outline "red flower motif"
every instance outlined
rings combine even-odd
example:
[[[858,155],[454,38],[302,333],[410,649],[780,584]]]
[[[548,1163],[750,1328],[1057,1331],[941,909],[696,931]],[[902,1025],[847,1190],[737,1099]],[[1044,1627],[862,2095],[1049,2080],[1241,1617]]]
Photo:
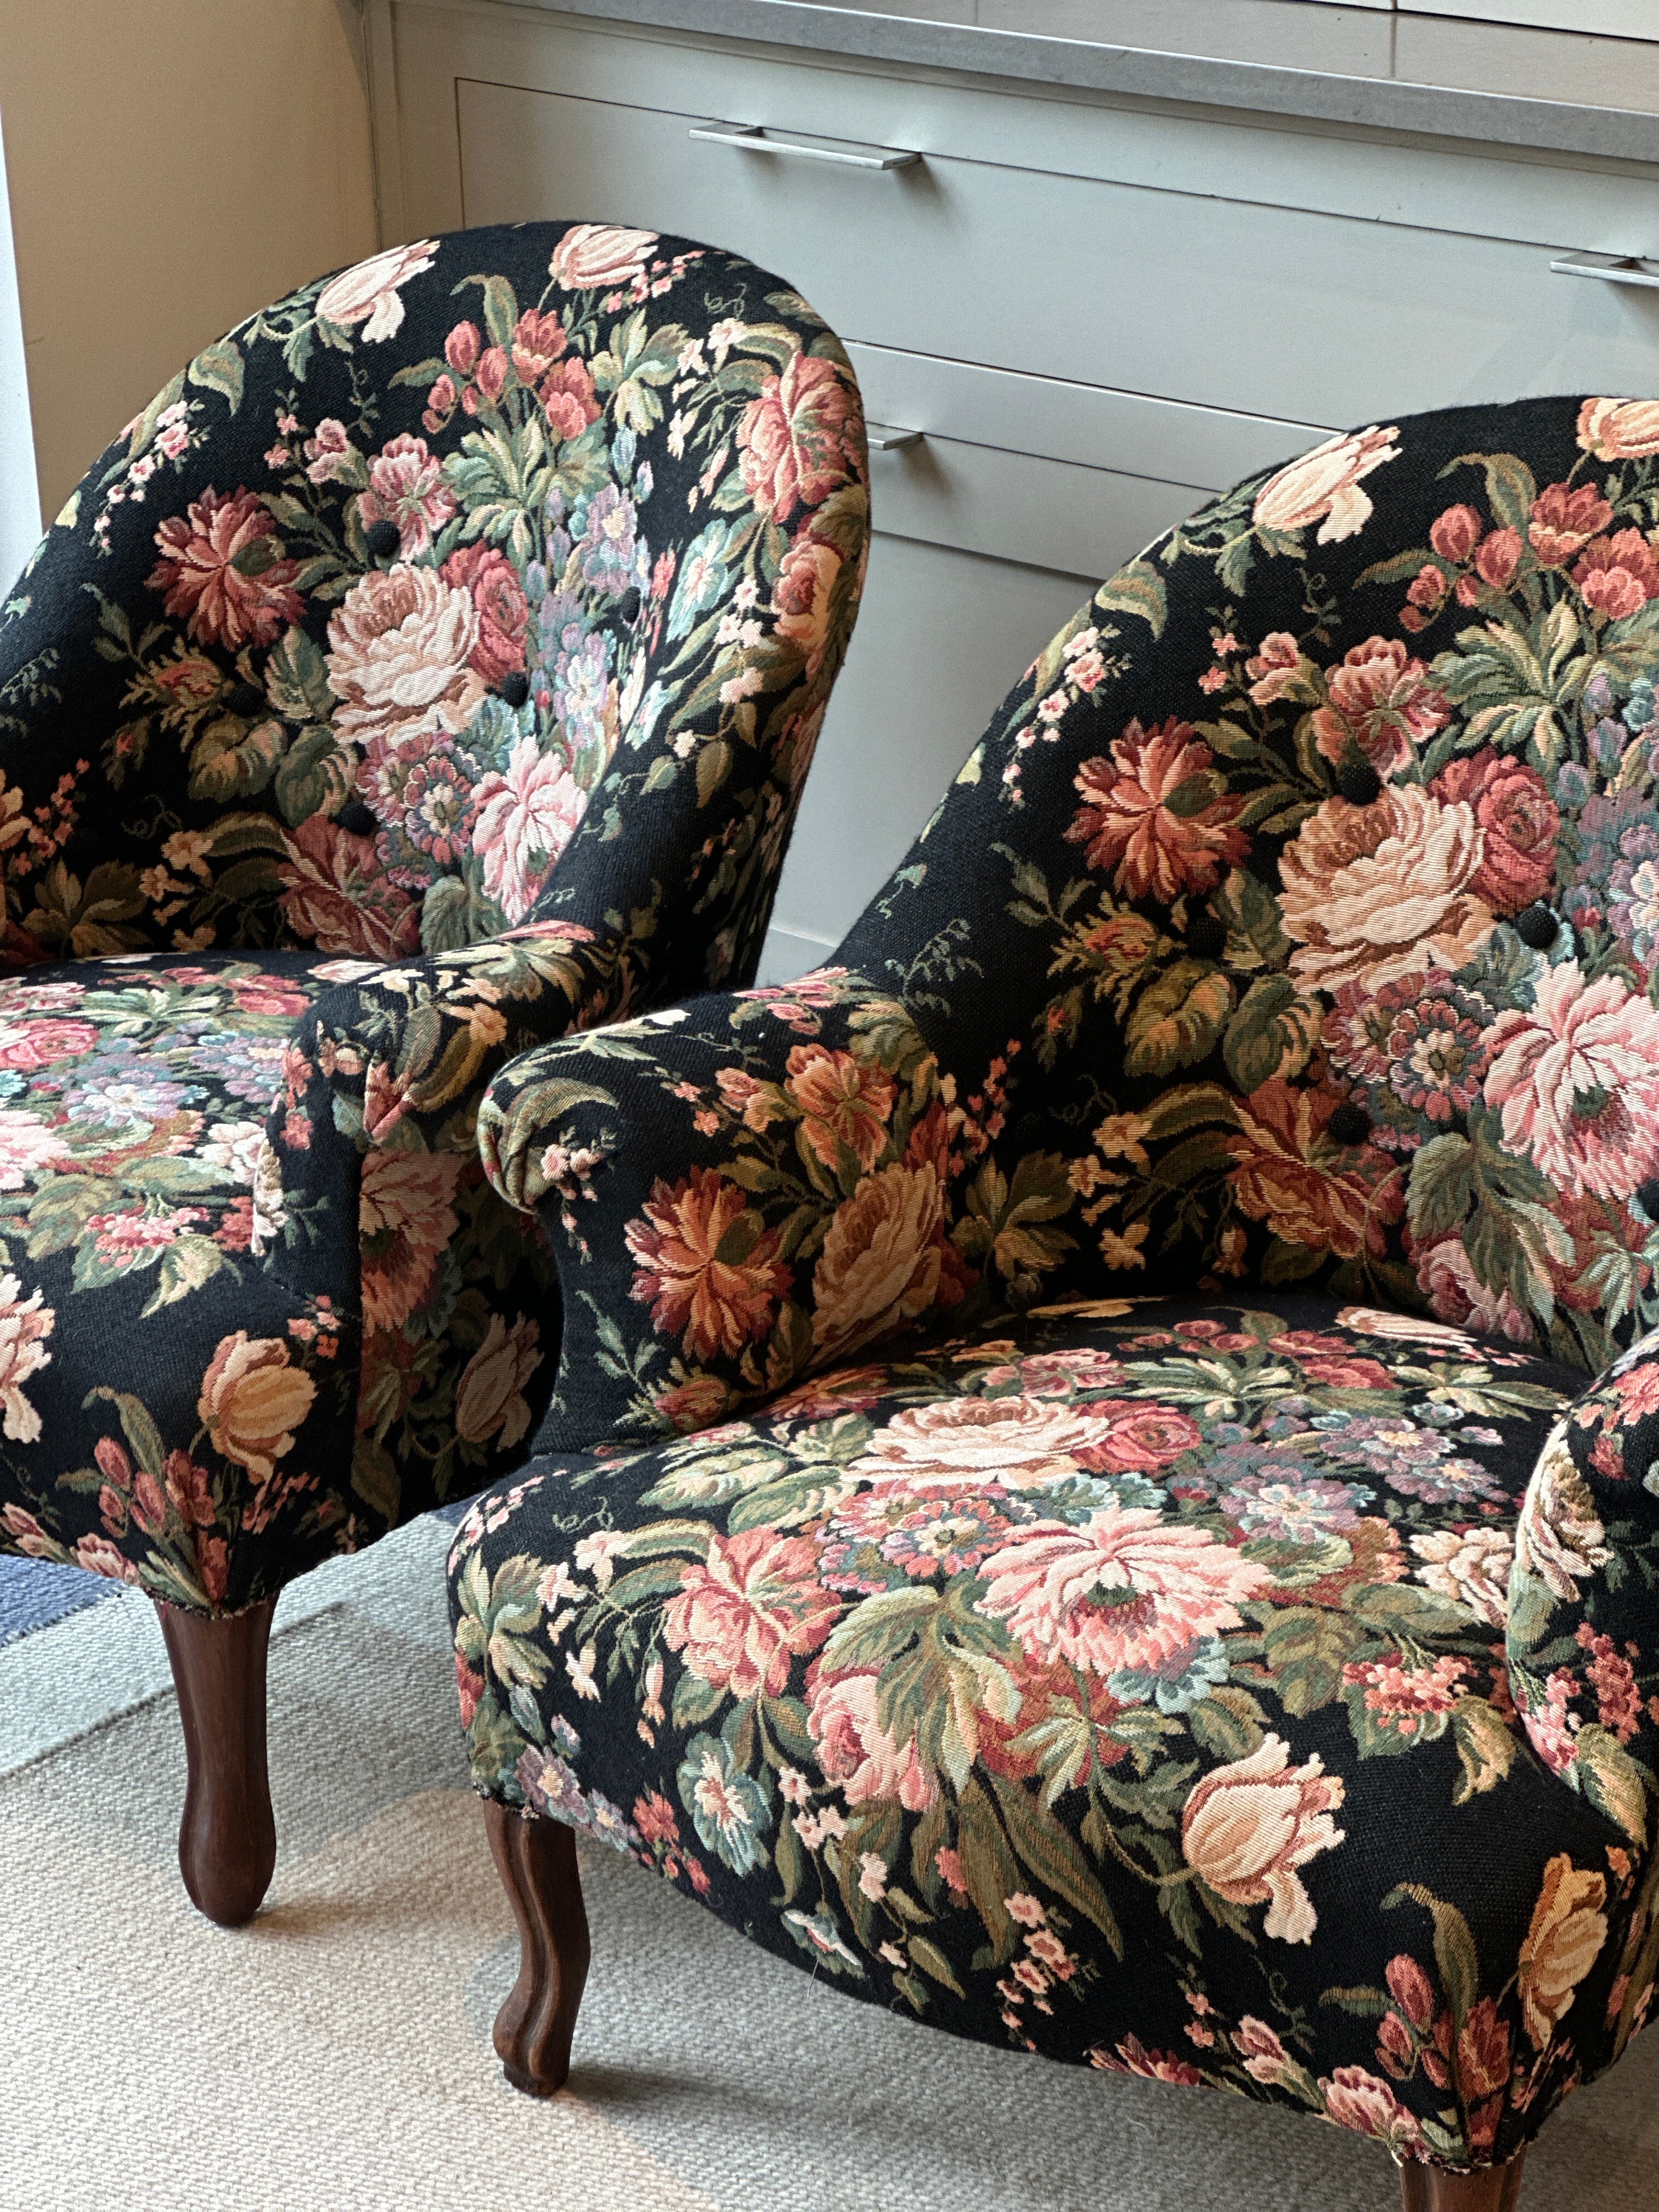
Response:
[[[1549,485],[1534,501],[1530,508],[1528,537],[1535,556],[1543,566],[1562,566],[1573,558],[1593,536],[1604,530],[1613,518],[1613,509],[1591,484],[1571,489],[1564,483]]]
[[[1588,605],[1614,618],[1628,616],[1659,595],[1659,562],[1649,541],[1635,528],[1591,539],[1571,574]]]
[[[515,568],[501,551],[477,542],[459,548],[444,563],[440,573],[445,582],[471,592],[477,617],[477,639],[468,658],[470,665],[487,685],[495,686],[505,675],[525,667],[524,643],[529,609]]]
[[[836,487],[858,473],[859,418],[856,401],[841,370],[830,361],[805,353],[791,357],[781,377],[769,377],[761,393],[746,409],[738,435],[744,483],[761,515],[781,524],[799,506],[817,507]]]
[[[553,366],[541,386],[540,397],[547,421],[561,439],[568,440],[579,436],[584,428],[598,418],[600,410],[594,398],[592,378],[584,361],[570,357]]]
[[[1212,771],[1211,749],[1195,738],[1191,725],[1172,717],[1150,733],[1134,719],[1112,746],[1110,761],[1097,757],[1085,762],[1075,775],[1075,786],[1085,802],[1065,833],[1067,842],[1084,844],[1089,866],[1103,869],[1115,864],[1115,887],[1135,898],[1151,895],[1168,904],[1182,892],[1206,891],[1249,851],[1249,838],[1236,826],[1244,800],[1225,792],[1221,778]]]
[[[638,1267],[630,1295],[651,1308],[653,1325],[660,1333],[681,1334],[686,1353],[694,1358],[735,1357],[748,1341],[766,1334],[777,1302],[791,1287],[793,1271],[779,1256],[779,1232],[759,1227],[744,1190],[712,1170],[693,1166],[689,1178],[672,1186],[658,1179],[641,1218],[628,1224],[623,1235]]]
[[[1453,760],[1430,785],[1431,792],[1446,802],[1464,801],[1473,807],[1484,832],[1482,860],[1471,885],[1476,894],[1499,915],[1515,913],[1546,895],[1555,878],[1555,848],[1561,817],[1541,776],[1532,767],[1485,746],[1475,754]]]
[[[303,599],[292,587],[299,564],[282,556],[281,543],[274,538],[275,520],[256,495],[240,488],[232,495],[209,489],[190,505],[185,516],[167,518],[155,533],[161,556],[145,580],[149,588],[164,592],[167,612],[186,618],[190,634],[198,641],[237,649],[250,642],[266,646],[304,614]]]

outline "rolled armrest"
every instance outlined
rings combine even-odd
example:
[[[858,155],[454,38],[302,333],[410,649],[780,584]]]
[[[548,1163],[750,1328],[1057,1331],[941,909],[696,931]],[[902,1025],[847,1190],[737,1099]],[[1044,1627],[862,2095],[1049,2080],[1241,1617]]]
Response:
[[[379,1151],[455,1152],[475,1178],[477,1117],[489,1082],[515,1057],[582,1020],[603,1020],[631,988],[631,975],[619,948],[574,925],[544,923],[499,939],[389,967],[368,961],[337,963],[339,979],[298,1021],[286,1055],[284,1085],[268,1116],[258,1207],[265,1267],[282,1282],[308,1295],[328,1294],[343,1312],[357,1311],[362,1238],[379,1232],[371,1189],[365,1206],[365,1163]]]
[[[536,1448],[578,1451],[599,1442],[701,1428],[804,1376],[921,1325],[959,1303],[980,1281],[969,1237],[950,1233],[954,1086],[902,1005],[857,974],[825,969],[787,987],[714,996],[540,1048],[504,1070],[480,1114],[479,1144],[490,1182],[516,1206],[538,1208],[556,1249],[565,1310],[558,1389]]]
[[[1522,1509],[1509,1587],[1506,1644],[1510,1684],[1528,1735],[1540,1759],[1603,1809],[1638,1844],[1646,1839],[1659,1763],[1659,1334],[1635,1346],[1587,1389],[1556,1425],[1531,1478]]]

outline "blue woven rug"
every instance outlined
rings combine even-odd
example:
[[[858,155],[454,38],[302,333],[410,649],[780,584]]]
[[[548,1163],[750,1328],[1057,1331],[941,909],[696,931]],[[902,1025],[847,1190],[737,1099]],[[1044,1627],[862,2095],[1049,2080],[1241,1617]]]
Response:
[[[125,1585],[80,1570],[0,1553],[0,1648],[118,1594]],[[459,1522],[472,1501],[469,1498],[439,1509],[438,1518],[452,1526]]]
[[[13,1556],[0,1556],[0,1646],[3,1646],[62,1619],[118,1595],[124,1584],[80,1570]]]

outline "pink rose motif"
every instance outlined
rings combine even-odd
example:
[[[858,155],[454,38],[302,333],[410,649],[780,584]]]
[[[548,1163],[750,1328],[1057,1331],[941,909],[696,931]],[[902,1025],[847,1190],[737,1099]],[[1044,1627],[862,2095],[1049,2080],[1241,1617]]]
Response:
[[[482,348],[482,337],[477,327],[469,320],[464,320],[451,330],[445,342],[445,358],[450,368],[459,375],[468,375],[476,365]]]
[[[793,356],[780,377],[768,376],[759,397],[749,404],[739,426],[738,440],[744,483],[760,514],[781,525],[799,505],[816,508],[838,485],[860,475],[861,426],[856,398],[842,371],[833,362],[804,353]]]
[[[1431,962],[1455,974],[1492,934],[1496,918],[1474,887],[1484,858],[1484,832],[1468,804],[1443,802],[1418,785],[1387,786],[1372,805],[1357,808],[1339,799],[1325,801],[1280,854],[1281,923],[1296,945],[1290,968],[1304,988],[1334,994],[1347,981],[1374,990]]]
[[[457,503],[443,478],[441,464],[430,453],[424,439],[401,434],[390,441],[369,467],[369,489],[356,500],[358,517],[365,530],[381,520],[391,522],[400,531],[400,556],[405,558],[428,550],[436,532],[457,512]]]
[[[1470,804],[1484,834],[1481,860],[1471,887],[1496,915],[1510,915],[1547,895],[1555,878],[1555,846],[1560,823],[1559,812],[1540,774],[1526,763],[1484,746],[1478,753],[1453,760],[1429,786],[1432,793],[1444,802]]]
[[[1320,707],[1312,717],[1317,750],[1327,760],[1340,763],[1352,745],[1384,779],[1407,764],[1418,748],[1445,724],[1451,710],[1445,695],[1428,681],[1425,664],[1410,656],[1401,641],[1374,636],[1348,651],[1341,665],[1327,672],[1328,705]]]
[[[1544,973],[1532,1009],[1509,1008],[1500,1014],[1488,1037],[1495,1057],[1486,1080],[1486,1103],[1501,1110],[1504,1148],[1531,1161],[1567,1194],[1625,1199],[1659,1170],[1659,1012],[1612,972],[1588,985],[1575,959]]]
[[[937,1801],[938,1784],[921,1757],[914,1736],[901,1744],[880,1725],[878,1717],[878,1673],[873,1670],[824,1677],[815,1666],[809,1676],[808,1729],[819,1747],[819,1759],[826,1780],[840,1787],[848,1806],[875,1801],[896,1802],[910,1813],[924,1812]]]
[[[48,1018],[14,1023],[0,1016],[0,1067],[30,1073],[58,1060],[77,1057],[93,1049],[100,1033],[93,1024],[69,1018]]]
[[[1333,437],[1283,467],[1267,480],[1255,498],[1252,518],[1255,526],[1280,532],[1296,531],[1320,520],[1316,544],[1338,543],[1358,533],[1374,510],[1370,497],[1358,489],[1361,480],[1398,455],[1398,427],[1371,427],[1363,431]]]
[[[444,563],[440,573],[446,584],[471,592],[477,618],[477,632],[469,657],[471,665],[485,685],[494,688],[507,674],[524,669],[528,607],[516,569],[501,552],[477,542],[458,549]]]
[[[488,687],[471,663],[479,642],[480,622],[471,591],[449,583],[431,568],[402,564],[368,572],[349,592],[329,623],[328,681],[341,704],[333,721],[337,738],[345,744],[366,744],[377,738],[392,743],[423,733],[459,733],[474,716]]]
[[[570,775],[563,760],[555,752],[542,753],[532,735],[515,740],[505,772],[489,771],[477,787],[477,812],[471,847],[484,860],[484,886],[514,925],[522,921],[530,912],[585,811],[586,795]]]
[[[44,1125],[33,1114],[25,1109],[0,1108],[0,1190],[19,1190],[37,1170],[54,1164],[64,1158],[67,1149],[62,1130]]]
[[[1182,1856],[1208,1885],[1231,1904],[1269,1904],[1263,1930],[1268,1939],[1310,1943],[1317,1916],[1298,1872],[1318,1852],[1334,1848],[1345,1838],[1330,1815],[1343,1804],[1345,1787],[1340,1777],[1327,1776],[1317,1755],[1292,1767],[1286,1743],[1270,1731],[1249,1756],[1215,1767],[1200,1778],[1187,1799],[1182,1822]]]
[[[395,335],[405,316],[399,288],[412,277],[431,268],[439,241],[428,239],[380,252],[339,273],[325,287],[315,305],[318,319],[344,329],[362,325],[362,336],[369,342],[381,342]]]
[[[679,1588],[663,1609],[664,1638],[671,1649],[685,1654],[685,1664],[693,1675],[738,1698],[781,1696],[788,1682],[792,1660],[823,1644],[840,1609],[840,1600],[817,1585],[816,1547],[808,1540],[762,1527],[725,1537],[712,1534],[707,1559],[685,1565]]]
[[[549,264],[549,275],[562,289],[573,290],[623,287],[644,270],[659,237],[656,232],[617,226],[586,223],[573,226],[556,244]]]
[[[1255,1594],[1268,1578],[1266,1569],[1214,1539],[1207,1529],[1164,1522],[1157,1509],[1121,1507],[1115,1501],[1078,1527],[1043,1521],[1029,1524],[982,1562],[978,1571],[988,1589],[975,1608],[989,1619],[1002,1620],[1030,1656],[1041,1662],[1061,1661],[1105,1677],[1121,1669],[1155,1670],[1194,1641],[1242,1625],[1236,1601]]]

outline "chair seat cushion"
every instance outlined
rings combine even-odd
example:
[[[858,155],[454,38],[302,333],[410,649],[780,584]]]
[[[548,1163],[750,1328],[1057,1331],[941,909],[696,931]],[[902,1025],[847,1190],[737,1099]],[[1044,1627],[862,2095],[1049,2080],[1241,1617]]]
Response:
[[[1608,2004],[1635,1875],[1620,1823],[1541,1766],[1517,1722],[1504,1670],[1504,1593],[1521,1497],[1554,1420],[1583,1385],[1577,1370],[1421,1318],[1265,1292],[1240,1302],[1097,1299],[813,1379],[748,1420],[643,1450],[536,1462],[471,1509],[451,1557],[458,1668],[477,1786],[498,1798],[587,1829],[696,1895],[756,1941],[862,1996],[973,2038],[1288,2102],[1453,2166],[1509,2155],[1571,2085],[1611,2058],[1619,2003]],[[1605,1667],[1613,1731],[1622,1662]]]
[[[228,1537],[238,1528],[285,1518],[299,1552],[328,1551],[343,1506],[317,1502],[325,1460],[349,1459],[352,1405],[337,1338],[349,1318],[275,1283],[253,1255],[256,1164],[267,1114],[284,1084],[284,1051],[298,1017],[339,973],[339,963],[292,951],[128,956],[34,968],[0,980],[0,1401],[6,1468],[0,1519],[12,1547],[137,1581],[139,1569],[116,1547],[135,1520],[149,1540],[153,1593],[198,1606],[244,1603],[252,1593],[227,1586]]]

